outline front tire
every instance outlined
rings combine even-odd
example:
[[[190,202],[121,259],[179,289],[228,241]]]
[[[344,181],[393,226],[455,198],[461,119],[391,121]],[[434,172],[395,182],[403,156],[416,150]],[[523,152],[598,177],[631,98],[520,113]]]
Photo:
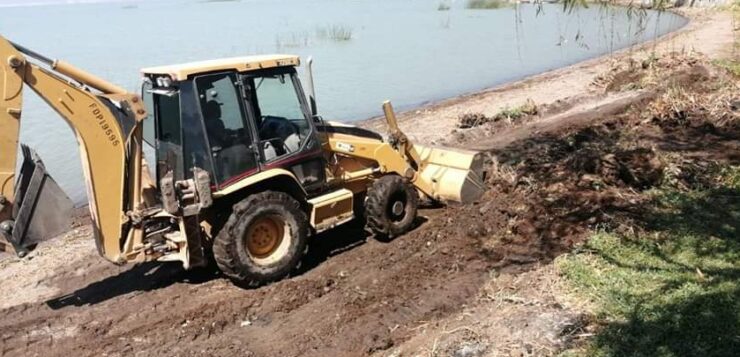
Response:
[[[397,175],[387,175],[376,180],[368,190],[365,205],[365,214],[368,226],[378,238],[383,239],[393,238],[409,231],[413,226],[417,216],[418,202],[419,198],[416,189],[405,179]]]
[[[265,191],[248,197],[234,205],[232,214],[215,239],[213,247],[214,257],[220,270],[228,277],[237,283],[248,286],[257,286],[287,277],[298,266],[306,251],[309,223],[299,203],[289,195],[283,192]]]

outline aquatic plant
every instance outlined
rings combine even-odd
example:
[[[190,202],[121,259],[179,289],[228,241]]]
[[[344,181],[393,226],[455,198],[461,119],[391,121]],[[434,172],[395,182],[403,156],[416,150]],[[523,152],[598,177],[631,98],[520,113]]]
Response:
[[[275,46],[277,50],[284,48],[293,48],[306,47],[315,42],[320,40],[341,41],[347,41],[351,40],[353,35],[352,28],[342,25],[330,25],[318,27],[313,32],[309,31],[300,31],[278,34],[275,37]]]
[[[275,43],[278,49],[283,48],[289,48],[304,47],[309,45],[310,41],[310,34],[305,31],[301,32],[293,32],[286,34],[280,35],[276,35]]]
[[[316,29],[316,34],[318,38],[323,39],[328,39],[336,41],[348,41],[352,39],[353,34],[353,30],[350,26],[340,25],[335,24],[333,25],[323,26]]]
[[[509,1],[505,0],[468,0],[466,4],[466,8],[471,9],[498,9],[511,6],[512,5]]]

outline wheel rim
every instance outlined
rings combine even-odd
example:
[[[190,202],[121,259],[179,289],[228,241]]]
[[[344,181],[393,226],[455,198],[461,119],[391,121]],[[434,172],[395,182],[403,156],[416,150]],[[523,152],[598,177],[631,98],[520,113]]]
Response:
[[[258,218],[249,226],[245,239],[245,243],[248,254],[257,260],[265,259],[274,254],[286,239],[287,225],[285,221],[280,217],[271,215]]]
[[[388,207],[388,214],[392,222],[398,222],[404,219],[406,213],[406,209],[407,199],[405,192],[399,191],[390,196]]]

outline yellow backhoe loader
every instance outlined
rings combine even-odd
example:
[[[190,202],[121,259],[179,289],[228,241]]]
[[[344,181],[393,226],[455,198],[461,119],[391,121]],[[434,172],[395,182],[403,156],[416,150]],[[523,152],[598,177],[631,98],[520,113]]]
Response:
[[[111,262],[180,261],[186,269],[205,264],[209,252],[225,275],[238,283],[257,285],[283,278],[300,263],[310,236],[349,221],[363,211],[369,228],[378,236],[394,237],[413,228],[420,195],[432,201],[472,202],[483,193],[481,154],[415,145],[399,130],[390,102],[382,105],[390,128],[387,138],[366,129],[323,120],[317,113],[309,58],[308,65],[308,92],[304,92],[295,70],[300,63],[298,56],[274,55],[231,58],[142,69],[142,96],[136,95],[60,60],[54,60],[0,37],[0,233],[20,255],[37,243],[63,230],[71,204],[33,151],[21,145],[24,158],[19,174],[15,175],[23,86],[29,86],[70,125],[78,140],[96,243],[100,254]],[[153,176],[144,159],[145,142],[155,149]]]

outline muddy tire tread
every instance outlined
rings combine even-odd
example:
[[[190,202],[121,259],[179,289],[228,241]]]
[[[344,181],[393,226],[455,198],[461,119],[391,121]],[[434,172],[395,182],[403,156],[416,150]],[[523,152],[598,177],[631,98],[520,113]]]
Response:
[[[286,193],[275,191],[265,191],[247,197],[233,206],[232,213],[214,240],[213,247],[213,254],[219,268],[224,275],[238,284],[253,287],[279,280],[289,275],[295,267],[299,266],[301,260],[307,251],[307,238],[309,234],[309,224],[306,215],[297,201]],[[243,219],[248,219],[250,215],[257,215],[261,209],[270,204],[281,206],[283,213],[293,216],[297,223],[297,255],[291,258],[290,263],[265,276],[261,276],[245,269],[239,256],[238,245],[243,235],[241,223]]]
[[[413,219],[405,224],[398,225],[390,221],[386,215],[386,199],[391,195],[393,191],[402,188],[406,191],[407,199],[411,201],[412,214],[415,219],[419,198],[415,188],[405,179],[397,175],[386,175],[373,182],[367,193],[367,197],[365,203],[365,217],[368,228],[380,239],[393,238],[404,233],[410,229],[413,224]]]

